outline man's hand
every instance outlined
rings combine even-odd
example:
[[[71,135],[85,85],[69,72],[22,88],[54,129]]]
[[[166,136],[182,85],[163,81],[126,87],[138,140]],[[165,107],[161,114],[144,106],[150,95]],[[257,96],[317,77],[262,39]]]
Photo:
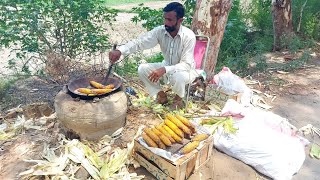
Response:
[[[109,59],[112,64],[113,64],[120,59],[121,53],[119,50],[113,50],[109,52]]]
[[[157,69],[151,72],[149,76],[148,77],[150,81],[155,82],[155,83],[159,81],[159,80],[166,72],[165,68],[163,67],[158,69]]]

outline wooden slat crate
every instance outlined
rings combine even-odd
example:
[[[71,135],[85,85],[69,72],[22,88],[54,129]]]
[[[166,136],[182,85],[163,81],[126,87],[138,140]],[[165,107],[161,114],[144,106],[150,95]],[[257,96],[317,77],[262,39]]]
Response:
[[[139,164],[145,168],[159,180],[167,179],[183,180],[189,177],[210,160],[213,146],[213,138],[211,135],[205,142],[205,143],[200,150],[197,149],[187,154],[179,159],[175,162],[172,162],[162,157],[155,154],[146,148],[137,141],[139,140],[135,140],[133,157],[139,162]]]

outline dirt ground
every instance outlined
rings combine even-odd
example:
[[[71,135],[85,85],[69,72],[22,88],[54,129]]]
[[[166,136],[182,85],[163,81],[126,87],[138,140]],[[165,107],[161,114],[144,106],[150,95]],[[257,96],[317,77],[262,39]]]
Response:
[[[317,127],[320,127],[319,117],[320,115],[320,62],[319,57],[309,62],[305,67],[286,74],[274,72],[262,74],[256,74],[253,79],[260,82],[260,85],[257,84],[251,87],[264,93],[275,95],[276,97],[271,103],[271,98],[267,98],[262,95],[269,105],[274,107],[270,110],[288,119],[295,126],[299,128],[310,123]],[[59,132],[65,133],[60,123],[56,121],[46,123],[47,131],[29,130],[19,135],[14,139],[4,141],[0,141],[0,179],[18,179],[16,175],[28,168],[30,164],[23,161],[25,159],[41,159],[41,154],[44,142],[54,146],[57,142],[57,137]],[[258,173],[249,166],[214,149],[212,158],[208,164],[197,173],[191,176],[190,179],[213,179],[222,180],[244,179],[248,180],[252,179],[268,179]],[[11,108],[15,107],[19,104],[25,105],[36,102],[46,102],[53,103],[54,95],[63,87],[47,83],[39,78],[33,78],[17,83],[20,85],[11,88],[12,98],[19,100],[10,103]],[[115,143],[119,146],[124,148],[134,135],[140,125],[153,126],[161,121],[152,114],[150,110],[146,108],[135,108],[130,106],[128,113],[127,122],[123,136]],[[301,179],[312,180],[318,179],[320,174],[319,170],[320,160],[310,158],[308,154],[310,146],[306,147],[306,159],[301,169],[293,178],[297,180]],[[143,168],[139,168],[134,171],[140,174],[146,175],[146,179],[156,179]],[[134,86],[133,82],[137,82],[137,80],[127,78],[128,82],[127,85]],[[319,144],[320,139],[318,138],[313,140]],[[33,89],[39,89],[35,92],[43,92],[34,94]],[[7,114],[3,110],[2,115]],[[309,137],[307,138],[312,141]]]
[[[320,55],[318,51],[315,57],[302,68],[288,73],[279,72],[270,70],[266,73],[260,74],[256,74],[251,78],[261,83],[249,86],[252,88],[276,97],[272,102],[272,98],[260,94],[272,107],[271,111],[279,115],[288,119],[292,124],[298,128],[310,124],[320,128]],[[57,144],[57,136],[59,132],[63,131],[60,123],[56,120],[46,123],[47,131],[29,130],[19,135],[14,139],[4,141],[0,141],[0,179],[19,179],[16,175],[28,168],[30,164],[23,161],[25,159],[40,159],[44,141],[51,145]],[[55,95],[62,89],[62,86],[37,78],[32,78],[19,82],[9,90],[10,98],[2,101],[0,105],[2,118],[0,124],[5,120],[6,110],[16,107],[20,104],[25,105],[36,102],[46,102],[52,107]],[[268,179],[255,171],[254,169],[240,161],[230,157],[214,149],[212,158],[208,164],[197,173],[191,176],[190,179],[236,180],[241,180]],[[146,109],[138,109],[130,107],[128,113],[127,122],[123,136],[117,141],[117,145],[125,147],[127,142],[131,141],[139,125],[151,125],[158,124],[159,120]],[[320,178],[320,160],[310,158],[308,154],[310,146],[306,147],[306,159],[301,169],[293,178],[295,180],[315,180]],[[268,55],[270,61],[276,57],[278,63],[287,63],[281,57],[284,55],[280,53]],[[142,174],[146,175],[146,179],[156,179],[142,167],[135,170],[138,174]],[[128,81],[127,86],[132,86],[138,80],[127,78]],[[131,27],[132,26],[127,19],[123,23]],[[315,139],[307,138],[320,144],[320,139]],[[120,18],[126,17],[126,14],[120,14]],[[167,3],[161,2],[164,4],[154,3],[159,6]],[[122,39],[121,43],[128,39]]]

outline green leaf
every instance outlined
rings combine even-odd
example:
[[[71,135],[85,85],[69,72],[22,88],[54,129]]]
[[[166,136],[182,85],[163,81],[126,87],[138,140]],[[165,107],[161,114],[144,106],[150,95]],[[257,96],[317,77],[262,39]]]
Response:
[[[320,159],[320,146],[314,143],[315,144],[312,144],[309,155],[313,158],[315,158]]]

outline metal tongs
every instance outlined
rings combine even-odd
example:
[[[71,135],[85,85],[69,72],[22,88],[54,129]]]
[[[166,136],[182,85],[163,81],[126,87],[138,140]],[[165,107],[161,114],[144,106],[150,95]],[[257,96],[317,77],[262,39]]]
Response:
[[[110,75],[113,65],[114,64],[110,62],[110,64],[106,75],[102,83],[104,85],[105,85]],[[113,49],[113,51],[116,50],[116,46],[118,45],[114,44],[113,47],[112,51]]]

